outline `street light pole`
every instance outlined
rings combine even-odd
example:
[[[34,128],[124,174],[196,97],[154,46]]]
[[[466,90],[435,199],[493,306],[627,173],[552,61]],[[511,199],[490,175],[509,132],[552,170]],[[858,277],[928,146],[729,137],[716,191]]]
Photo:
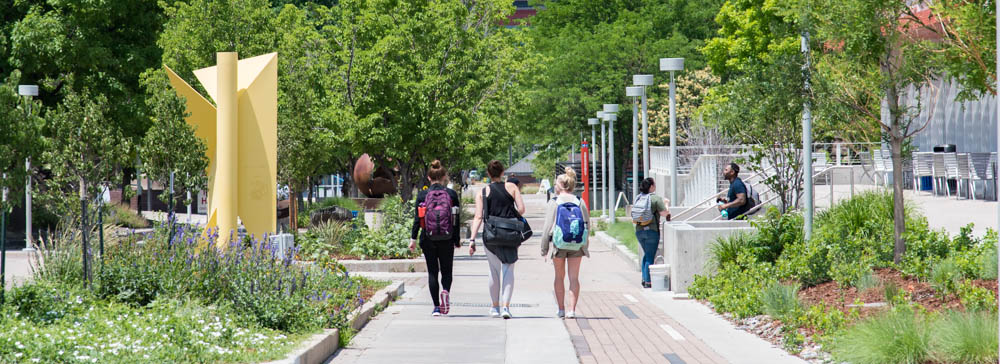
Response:
[[[25,202],[25,247],[22,251],[34,251],[33,245],[32,224],[32,194],[31,171],[31,163],[30,158],[25,158],[26,179]],[[32,105],[31,98],[38,96],[38,85],[18,85],[18,91],[19,95],[28,98],[27,110],[27,114],[30,119],[31,116],[31,109]]]
[[[678,199],[677,172],[676,118],[676,88],[674,74],[675,71],[680,71],[684,69],[684,58],[660,58],[660,71],[670,71],[670,121],[669,125],[670,139],[670,157],[669,162],[671,173],[671,180],[670,203],[675,205],[679,203]]]
[[[808,97],[811,87],[809,69],[810,65],[809,54],[809,31],[803,31],[801,38],[801,50],[803,53],[805,61],[802,70],[804,78],[804,89],[807,96],[803,103],[802,130],[802,156],[804,175],[804,238],[807,243],[811,237],[813,225],[814,199],[813,192],[814,188],[811,152],[812,148],[812,137],[811,133],[812,125],[811,104]]]
[[[588,206],[589,211],[595,211],[597,203],[597,153],[597,147],[592,147],[593,152],[590,155],[592,166],[590,175],[592,186],[592,192],[591,190],[592,197],[590,201],[592,206]],[[587,123],[591,126],[592,132],[591,142],[592,146],[596,140],[596,134],[595,129],[596,125],[600,124],[600,120],[596,118],[589,118]],[[602,145],[603,147],[603,140]]]
[[[603,195],[601,199],[602,203],[602,218],[608,217],[607,209],[608,203],[607,190],[608,186],[607,179],[607,155],[606,140],[605,136],[606,132],[605,116],[603,111],[599,111],[596,115],[601,122],[601,160],[602,190]]]
[[[648,141],[648,119],[647,102],[646,87],[654,85],[654,80],[653,75],[633,75],[633,85],[641,87],[642,130],[642,144],[643,166],[643,177],[647,177],[650,169],[650,155]]]
[[[639,194],[638,188],[639,174],[639,163],[638,148],[639,144],[638,135],[639,131],[638,122],[638,116],[636,102],[636,97],[644,95],[643,87],[634,86],[632,87],[626,87],[626,96],[632,97],[632,111],[633,115],[632,132],[632,144],[633,148],[632,167],[632,203],[634,204],[636,198]]]
[[[609,150],[608,154],[609,196],[609,224],[613,224],[615,221],[616,198],[615,189],[615,172],[614,168],[615,164],[614,153],[614,122],[617,118],[618,104],[604,104],[603,108],[606,118],[609,122]]]
[[[1000,58],[1000,17],[995,20],[997,22],[996,31],[996,39],[998,43],[997,50],[998,61]],[[997,116],[998,117],[997,124],[997,145],[998,155],[1000,155],[1000,109],[998,109]],[[1000,90],[1000,60],[996,63],[995,77],[994,79],[998,90]],[[1000,195],[1000,180],[996,180],[995,191],[995,195]],[[997,206],[998,212],[997,230],[1000,230],[1000,203]],[[995,14],[1000,14],[1000,1],[994,1],[996,7]],[[1000,105],[1000,98],[997,98],[998,107]],[[998,255],[998,264],[1000,264],[1000,255]],[[1000,241],[998,241],[998,249],[1000,249]],[[1000,346],[998,346],[998,353],[1000,353]],[[1000,281],[998,281],[998,287],[1000,287]],[[998,300],[998,305],[1000,305],[1000,300]]]

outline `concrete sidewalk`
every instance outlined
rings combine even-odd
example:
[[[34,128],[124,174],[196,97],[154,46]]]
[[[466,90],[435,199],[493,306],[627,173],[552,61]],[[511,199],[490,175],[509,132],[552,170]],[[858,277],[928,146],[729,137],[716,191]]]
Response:
[[[511,320],[488,318],[490,302],[488,291],[487,262],[481,252],[470,258],[466,246],[456,256],[451,315],[430,317],[432,306],[424,275],[409,273],[395,274],[392,278],[407,279],[407,291],[402,298],[368,324],[349,345],[327,361],[338,364],[459,363],[672,363],[805,363],[762,340],[739,330],[696,301],[676,300],[662,293],[655,293],[639,288],[640,274],[629,268],[603,244],[595,243],[591,248],[591,258],[584,260],[581,270],[582,291],[576,320],[562,320],[555,317],[556,307],[552,291],[553,270],[541,259],[538,236],[522,245],[516,269],[516,280]],[[544,196],[525,196],[529,221],[540,236]]]

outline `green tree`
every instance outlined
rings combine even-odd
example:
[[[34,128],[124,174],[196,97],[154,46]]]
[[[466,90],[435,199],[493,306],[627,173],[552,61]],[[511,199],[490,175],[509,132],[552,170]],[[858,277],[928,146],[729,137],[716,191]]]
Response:
[[[950,76],[955,78],[963,88],[958,95],[959,101],[975,99],[986,94],[997,95],[996,56],[996,0],[937,0],[930,6],[935,19],[941,23],[920,29],[926,33],[940,35],[942,42],[926,42],[939,56],[937,64]]]
[[[84,275],[89,283],[91,276],[91,254],[88,236],[91,226],[92,217],[88,217],[89,203],[100,197],[102,193],[121,173],[119,166],[126,162],[125,152],[131,142],[116,128],[110,126],[108,100],[101,94],[94,94],[86,89],[78,91],[70,87],[64,87],[62,101],[55,109],[46,114],[46,129],[47,140],[43,160],[50,168],[52,175],[46,182],[54,203],[66,215],[78,211],[83,235]],[[74,201],[79,203],[79,210],[74,209]]]
[[[399,170],[402,197],[408,199],[430,160],[440,159],[454,169],[491,156],[512,140],[511,116],[525,98],[517,93],[522,79],[535,65],[531,60],[531,46],[517,29],[504,29],[499,25],[513,9],[509,1],[499,0],[468,2],[454,0],[429,2],[421,1],[340,1],[336,24],[325,28],[325,35],[336,44],[333,91],[336,96],[333,106],[339,127],[354,156],[369,152],[376,161]]]
[[[894,242],[894,261],[898,263],[905,251],[905,218],[903,188],[903,150],[906,140],[923,129],[930,118],[919,118],[925,87],[934,74],[932,57],[926,50],[916,31],[927,26],[904,1],[895,0],[815,0],[814,6],[819,40],[829,46],[827,54],[820,58],[819,70],[835,90],[829,94],[836,100],[881,129],[883,137],[890,146],[893,166]],[[905,106],[903,99],[910,93],[917,96],[918,104]]]
[[[195,193],[206,188],[207,180],[205,172],[209,164],[206,154],[207,148],[206,143],[196,136],[193,129],[185,120],[188,115],[185,102],[169,85],[164,71],[160,69],[147,75],[145,81],[149,95],[146,99],[151,113],[152,124],[142,141],[139,154],[143,162],[145,174],[165,186],[169,183],[171,173],[174,173],[174,194],[169,202],[167,193],[161,194],[161,199],[168,202],[171,207],[178,201],[190,202],[181,197],[187,192]]]
[[[705,66],[704,58],[698,50],[717,29],[713,20],[723,1],[718,0],[704,1],[671,0],[667,1],[614,1],[573,0],[569,1],[539,1],[540,9],[527,32],[541,56],[540,62],[545,65],[544,71],[534,73],[524,92],[532,103],[517,116],[522,120],[523,131],[534,143],[546,146],[535,163],[536,168],[565,157],[565,153],[578,147],[578,135],[582,132],[589,135],[590,129],[586,122],[606,103],[617,103],[623,106],[615,127],[615,155],[621,175],[611,177],[623,181],[631,162],[631,124],[628,116],[631,99],[625,96],[624,88],[631,85],[633,74],[654,74],[659,79],[666,77],[658,68],[658,59],[666,57],[686,57],[686,69],[695,70]],[[657,90],[650,87],[651,97],[656,98]]]
[[[36,160],[42,149],[41,131],[42,121],[40,115],[44,111],[40,101],[36,100],[27,100],[18,95],[17,89],[20,79],[20,72],[14,71],[0,86],[0,170],[7,176],[0,179],[0,190],[7,189],[11,196],[18,196],[24,191],[26,178],[31,177],[24,164],[26,159]],[[4,206],[0,206],[0,209],[7,209],[19,199],[14,198]]]

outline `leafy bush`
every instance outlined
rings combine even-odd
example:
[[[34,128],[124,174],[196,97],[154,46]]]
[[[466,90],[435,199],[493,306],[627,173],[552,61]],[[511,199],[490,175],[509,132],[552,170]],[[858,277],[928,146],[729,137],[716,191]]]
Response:
[[[954,293],[962,277],[960,268],[954,259],[949,258],[942,261],[935,265],[931,273],[930,281],[932,288],[942,296]]]
[[[776,207],[770,207],[762,219],[751,222],[758,229],[754,237],[755,254],[757,254],[760,261],[770,262],[774,262],[780,257],[786,246],[794,244],[804,240],[803,225],[805,223],[801,214],[793,212],[782,214]]]
[[[997,357],[998,333],[996,325],[998,318],[996,313],[982,312],[951,312],[941,316],[934,324],[934,336],[932,344],[935,359],[942,362],[976,364],[997,363]]]
[[[775,270],[772,264],[764,262],[757,262],[753,255],[746,251],[739,253],[735,264],[722,265],[714,275],[710,276],[696,275],[692,284],[689,288],[689,294],[694,298],[708,300],[719,312],[729,312],[741,318],[762,314],[763,305],[760,292],[775,282]]]
[[[379,259],[410,258],[419,256],[420,252],[410,252],[408,248],[413,220],[413,206],[397,196],[389,196],[384,198],[378,209],[382,214],[382,224],[376,228],[364,228],[357,239],[351,242],[347,252],[352,255],[358,256],[364,259]]]
[[[845,330],[834,338],[832,348],[832,353],[835,360],[849,362],[855,364],[922,364],[930,359],[930,343],[931,335],[926,322],[917,315],[907,306],[897,306],[887,312],[863,321]]]
[[[799,285],[795,284],[784,284],[775,282],[761,292],[761,300],[763,303],[763,309],[765,313],[773,317],[786,321],[801,309],[801,304],[798,298]]]
[[[756,255],[753,243],[754,235],[740,232],[732,235],[718,237],[709,247],[709,266],[715,269],[718,269],[724,266],[736,264],[738,257],[742,254],[754,255],[754,262],[756,262]]]
[[[997,308],[996,299],[992,291],[988,289],[974,285],[967,280],[958,285],[957,291],[960,301],[966,310],[975,311],[993,311]]]
[[[980,256],[979,263],[979,270],[978,275],[980,279],[991,280],[996,280],[998,277],[998,263],[997,248],[995,244],[992,244],[992,246],[987,252]]]
[[[69,315],[83,313],[86,302],[88,305],[93,299],[91,295],[77,286],[60,284],[45,280],[38,281],[12,289],[7,297],[9,305],[13,308],[19,318],[37,323],[49,323]]]
[[[821,332],[829,334],[838,332],[846,325],[848,318],[843,312],[837,309],[828,307],[824,304],[812,305],[797,318],[797,324]],[[853,315],[857,315],[856,310]]]

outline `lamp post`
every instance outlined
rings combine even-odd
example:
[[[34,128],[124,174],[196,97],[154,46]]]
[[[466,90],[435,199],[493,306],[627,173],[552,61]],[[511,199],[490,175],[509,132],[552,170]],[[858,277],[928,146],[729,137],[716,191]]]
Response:
[[[607,190],[608,186],[607,179],[607,154],[605,133],[606,134],[605,114],[602,110],[596,113],[597,118],[601,121],[601,167],[602,193],[603,195],[601,199],[602,203],[602,218],[608,217],[607,208]]]
[[[803,215],[804,219],[804,238],[806,242],[811,238],[813,223],[814,201],[813,191],[814,191],[813,171],[811,154],[812,146],[812,134],[811,136],[812,122],[811,106],[808,96],[803,102],[802,127],[802,156],[804,175],[804,211]],[[801,37],[801,50],[803,53],[805,61],[802,70],[804,78],[804,88],[807,95],[811,92],[809,69],[810,65],[809,56],[809,35],[808,31],[803,31]]]
[[[998,118],[997,123],[997,149],[1000,153],[1000,111],[996,114]],[[996,62],[995,79],[999,88],[1000,86],[1000,62]],[[999,45],[1000,43],[1000,18],[997,18],[996,37]],[[998,204],[998,216],[997,227],[1000,231],[1000,204]],[[1000,14],[1000,1],[995,1],[996,10],[996,14]],[[996,181],[995,191],[1000,191],[1000,180]],[[997,47],[997,55],[1000,56],[1000,46],[999,46]],[[1000,105],[1000,98],[997,98],[998,107]],[[998,255],[998,263],[1000,263],[1000,255]],[[1000,242],[998,242],[998,249],[1000,249]],[[1000,353],[1000,346],[998,346],[998,353]],[[995,195],[1000,195],[1000,193],[995,193]],[[998,305],[1000,305],[1000,300],[998,300]],[[998,282],[998,286],[1000,286],[1000,282]],[[1000,57],[996,58],[1000,60]],[[1000,90],[1000,88],[996,89]]]
[[[660,71],[670,71],[670,86],[669,90],[670,102],[670,116],[669,120],[670,146],[670,155],[669,164],[671,172],[671,180],[670,203],[675,204],[679,203],[677,196],[677,160],[676,137],[676,88],[674,76],[675,71],[682,71],[684,68],[684,58],[660,58]]]
[[[592,186],[592,195],[591,202],[592,206],[588,206],[588,210],[592,211],[596,210],[597,198],[597,156],[597,148],[593,147],[590,155],[592,166],[590,175]],[[596,118],[589,118],[588,123],[591,127],[592,131],[592,135],[591,139],[592,143],[596,140],[596,136],[595,127],[600,124],[600,120]],[[603,140],[602,145],[603,147]]]
[[[25,207],[25,222],[26,230],[24,251],[34,251],[33,245],[32,224],[32,206],[31,173],[31,163],[30,158],[26,158],[25,162],[26,174]],[[29,118],[31,115],[31,98],[38,96],[38,85],[18,85],[18,94],[28,99],[27,111]]]
[[[654,83],[653,75],[633,75],[633,85],[641,88],[642,129],[642,135],[643,171],[643,177],[647,176],[650,169],[650,158],[648,140],[648,118],[647,103],[646,86],[652,86]]]
[[[639,193],[638,190],[639,170],[638,155],[638,134],[639,132],[638,127],[636,97],[643,96],[644,94],[644,88],[639,86],[635,86],[631,87],[626,87],[626,96],[632,97],[632,112],[633,116],[632,131],[632,144],[633,148],[632,169],[632,200],[633,204]],[[643,147],[646,147],[645,142]]]
[[[614,167],[615,163],[614,156],[614,122],[617,118],[618,104],[604,104],[603,109],[605,114],[605,118],[609,121],[609,141],[608,164],[609,188],[608,192],[609,210],[609,223],[613,224],[615,221],[615,211],[616,207],[615,194],[615,174]]]

